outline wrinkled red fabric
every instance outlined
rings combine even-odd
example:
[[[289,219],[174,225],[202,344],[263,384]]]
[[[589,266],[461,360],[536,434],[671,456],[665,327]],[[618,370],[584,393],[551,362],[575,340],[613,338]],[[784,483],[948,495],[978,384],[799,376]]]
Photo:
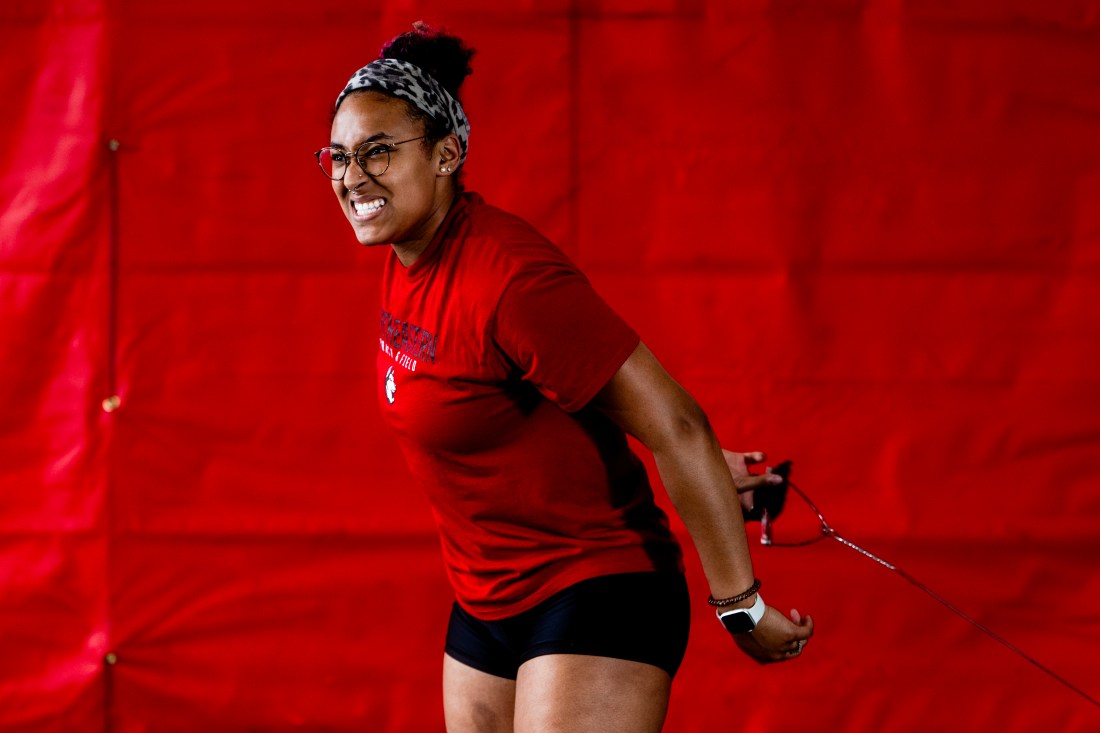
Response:
[[[1100,393],[1100,11],[1095,2],[778,1],[545,2],[507,9],[486,0],[354,8],[330,1],[140,3],[129,0],[42,0],[0,6],[0,549],[0,730],[41,731],[441,730],[439,667],[449,595],[430,512],[376,411],[373,376],[382,253],[358,247],[310,153],[327,143],[330,106],[345,82],[390,37],[420,18],[447,25],[479,50],[463,96],[472,127],[467,185],[555,240],[705,409],[726,446],[795,459],[794,476],[841,533],[906,570],[1097,698]],[[760,668],[738,654],[713,619],[694,553],[686,553],[697,615],[665,730],[692,731],[721,722],[743,731],[1096,730],[1097,708],[877,563],[832,541],[797,549],[753,548],[768,603],[812,613],[819,629],[799,663]],[[793,497],[775,529],[778,541],[814,537],[817,520]]]

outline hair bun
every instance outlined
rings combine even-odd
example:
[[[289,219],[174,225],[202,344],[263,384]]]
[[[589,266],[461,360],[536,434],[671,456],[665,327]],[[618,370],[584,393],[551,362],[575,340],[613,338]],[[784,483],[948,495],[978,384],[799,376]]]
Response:
[[[439,28],[434,28],[421,20],[413,24],[413,30],[397,36],[383,46],[379,57],[405,61],[416,65],[431,76],[457,100],[459,89],[466,77],[472,73],[470,62],[475,52],[460,39]]]

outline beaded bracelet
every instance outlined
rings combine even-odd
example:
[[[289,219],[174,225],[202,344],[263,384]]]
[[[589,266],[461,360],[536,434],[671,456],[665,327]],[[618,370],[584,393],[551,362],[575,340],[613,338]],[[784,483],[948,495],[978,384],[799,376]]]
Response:
[[[738,595],[722,599],[715,599],[712,595],[708,597],[707,602],[713,606],[725,606],[745,600],[757,592],[761,586],[761,581],[758,579],[754,579],[754,582],[750,588]]]

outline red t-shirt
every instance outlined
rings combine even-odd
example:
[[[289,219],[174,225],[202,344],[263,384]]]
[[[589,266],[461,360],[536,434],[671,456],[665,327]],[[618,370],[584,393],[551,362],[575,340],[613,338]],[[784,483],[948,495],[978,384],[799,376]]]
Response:
[[[524,221],[487,204],[477,194],[465,194],[457,200],[431,243],[410,268],[403,267],[391,250],[385,267],[378,366],[380,406],[395,431],[412,472],[424,486],[434,510],[446,565],[459,603],[473,615],[490,621],[518,614],[579,580],[606,574],[681,567],[680,553],[663,513],[655,504],[644,468],[619,427],[588,403],[618,370],[639,343],[638,335],[605,303],[567,257]]]

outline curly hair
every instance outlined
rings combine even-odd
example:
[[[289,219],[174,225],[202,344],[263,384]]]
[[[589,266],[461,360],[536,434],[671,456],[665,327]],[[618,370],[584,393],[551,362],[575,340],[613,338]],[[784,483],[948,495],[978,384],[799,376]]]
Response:
[[[433,78],[453,97],[461,102],[460,89],[464,81],[472,72],[471,60],[475,53],[463,40],[441,28],[435,28],[421,20],[413,24],[413,29],[393,38],[382,47],[379,57],[405,61],[418,67]],[[431,116],[411,104],[407,104],[409,118],[423,123],[425,132],[424,147],[429,148],[452,132],[448,122]],[[461,187],[456,177],[456,183]]]

